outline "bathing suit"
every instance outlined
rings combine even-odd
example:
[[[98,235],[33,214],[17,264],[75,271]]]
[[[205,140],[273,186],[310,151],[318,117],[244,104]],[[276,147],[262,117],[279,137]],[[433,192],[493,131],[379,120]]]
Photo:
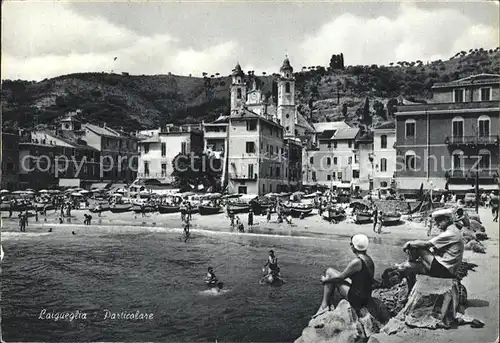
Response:
[[[371,298],[372,288],[372,277],[366,265],[364,260],[358,257],[362,263],[362,269],[358,272],[354,274],[350,277],[352,281],[347,297],[349,302],[354,309],[358,311],[363,307],[367,305]]]
[[[269,259],[269,269],[272,274],[276,274],[279,273],[280,269],[278,266],[277,259],[276,257]]]
[[[431,268],[427,275],[438,278],[456,278],[450,272],[447,268],[445,268],[442,264],[438,262],[436,258],[434,258],[431,264]]]

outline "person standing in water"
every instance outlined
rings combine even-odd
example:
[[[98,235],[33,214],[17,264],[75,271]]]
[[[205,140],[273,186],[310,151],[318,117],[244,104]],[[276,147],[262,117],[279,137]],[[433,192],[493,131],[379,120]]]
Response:
[[[279,276],[280,270],[279,266],[278,265],[278,260],[276,256],[275,255],[273,250],[270,250],[268,259],[265,265],[264,266],[264,271],[267,266],[268,268],[268,273],[267,275]]]

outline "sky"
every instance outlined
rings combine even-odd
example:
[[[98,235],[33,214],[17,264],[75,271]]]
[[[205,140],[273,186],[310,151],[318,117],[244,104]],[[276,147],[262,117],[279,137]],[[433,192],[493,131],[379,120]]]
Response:
[[[499,4],[495,1],[443,2],[326,2],[310,1],[294,2],[276,1],[244,2],[230,1],[208,2],[89,2],[15,1],[3,0],[2,5],[2,52],[1,79],[38,80],[76,72],[127,72],[131,74],[168,74],[201,76],[201,73],[229,75],[238,61],[245,72],[252,69],[256,75],[277,72],[287,55],[296,71],[305,66],[328,66],[331,55],[343,53],[345,65],[387,65],[391,62],[406,61],[448,59],[460,51],[475,48],[493,49],[499,46]]]

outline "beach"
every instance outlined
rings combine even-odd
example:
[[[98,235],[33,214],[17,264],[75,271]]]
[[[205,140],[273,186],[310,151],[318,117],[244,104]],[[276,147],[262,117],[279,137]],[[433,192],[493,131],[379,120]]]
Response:
[[[383,228],[382,234],[373,233],[373,224],[358,225],[346,222],[331,224],[317,215],[293,220],[292,225],[275,223],[276,214],[268,224],[265,216],[255,216],[253,227],[247,228],[247,214],[239,215],[245,226],[245,234],[231,232],[228,218],[223,214],[204,216],[195,213],[192,220],[192,241],[181,242],[182,226],[180,214],[149,214],[145,217],[131,212],[116,214],[106,212],[100,217],[93,213],[92,226],[83,225],[83,216],[86,211],[74,210],[70,221],[59,225],[58,212],[50,211],[46,217],[41,215],[38,222],[30,218],[26,233],[18,233],[17,220],[4,218],[2,224],[2,239],[6,257],[4,264],[3,302],[11,296],[23,299],[13,288],[6,289],[14,283],[8,272],[27,264],[26,259],[37,262],[35,268],[47,268],[39,257],[56,259],[59,253],[72,263],[55,262],[47,283],[54,282],[55,275],[83,281],[86,274],[96,278],[94,287],[100,287],[100,279],[107,280],[115,288],[107,290],[114,295],[110,298],[101,292],[88,290],[79,298],[93,311],[103,311],[103,306],[109,306],[108,311],[119,312],[113,305],[121,297],[128,296],[136,302],[134,310],[144,310],[140,304],[155,304],[154,320],[189,325],[177,332],[170,328],[165,336],[152,336],[140,327],[146,323],[134,323],[129,331],[116,330],[116,324],[106,324],[105,328],[114,334],[110,337],[88,334],[87,339],[112,340],[124,340],[131,339],[175,341],[209,341],[213,338],[223,341],[292,341],[298,337],[319,304],[321,296],[320,275],[328,265],[343,269],[351,257],[348,247],[349,237],[356,233],[365,233],[370,239],[370,252],[376,262],[376,276],[380,275],[385,268],[404,259],[401,247],[407,239],[427,239],[426,230],[422,223],[403,221],[398,225]],[[467,288],[471,305],[465,313],[486,322],[483,329],[472,329],[467,326],[449,330],[423,330],[409,329],[387,338],[392,342],[411,341],[434,342],[493,342],[498,334],[498,223],[492,223],[491,212],[480,208],[480,214],[490,239],[485,242],[486,254],[466,252],[465,259],[480,266],[462,281]],[[258,279],[269,248],[276,250],[289,285],[280,289],[264,288],[269,300],[251,298],[262,296],[262,288],[252,286]],[[199,280],[211,262],[230,289],[223,297],[205,297],[194,302],[188,298],[200,293]],[[22,320],[22,313],[8,307],[3,313],[4,338],[12,340],[36,338],[32,335],[17,336],[10,330]],[[207,321],[202,305],[208,301],[215,302],[219,318],[216,322]],[[58,284],[67,301],[75,284]],[[57,328],[64,331],[58,324],[38,324],[41,331]],[[94,260],[79,269],[79,255]],[[40,251],[20,252],[20,247],[38,246]],[[196,315],[183,308],[188,304],[205,316]],[[164,275],[175,273],[176,282],[168,283]],[[247,329],[249,324],[261,327],[261,333]],[[198,325],[209,327],[198,334],[193,333]],[[120,280],[118,269],[132,276]],[[175,292],[181,300],[165,299]],[[163,325],[157,322],[146,324],[157,329]],[[40,313],[34,306],[24,313]],[[191,293],[177,288],[184,283]],[[40,299],[49,304],[56,301],[44,297]],[[123,261],[113,260],[130,253],[135,257],[121,257]],[[126,290],[116,290],[117,286],[127,284]],[[61,339],[77,338],[61,333]],[[166,313],[166,309],[177,311],[175,315]],[[89,324],[87,329],[90,333],[96,327]],[[47,330],[45,341],[53,338]],[[155,301],[149,300],[148,295],[154,295]],[[78,301],[72,300],[73,307],[77,307]],[[101,295],[105,300],[92,299]],[[296,303],[292,307],[290,296]],[[137,294],[139,288],[146,292]],[[245,306],[251,309],[245,313]],[[18,318],[9,318],[9,314]]]

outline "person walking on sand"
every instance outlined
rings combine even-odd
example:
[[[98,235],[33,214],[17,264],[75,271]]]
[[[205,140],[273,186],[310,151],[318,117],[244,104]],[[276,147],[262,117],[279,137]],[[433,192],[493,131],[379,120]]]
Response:
[[[267,210],[267,216],[266,220],[267,218],[267,223],[269,223],[271,219],[271,210],[269,207]]]
[[[498,222],[498,218],[499,200],[498,195],[497,195],[493,193],[490,197],[490,204],[492,212],[494,222]]]
[[[253,225],[253,210],[250,208],[248,216],[248,227],[254,226]]]
[[[395,265],[402,277],[407,278],[409,292],[411,292],[416,280],[416,274],[423,274],[438,278],[455,278],[463,260],[464,248],[464,244],[461,230],[453,223],[453,212],[450,208],[436,211],[431,215],[441,232],[438,236],[434,237],[427,241],[410,241],[404,244],[403,249],[408,255],[408,261]]]
[[[376,205],[373,205],[372,211],[373,221],[373,232],[377,232],[376,231],[378,220],[378,210]]]
[[[377,221],[377,233],[380,234],[381,234],[382,229],[383,225],[384,213],[383,211],[379,211]]]
[[[360,309],[368,305],[372,298],[372,286],[374,274],[374,263],[371,257],[367,253],[367,249],[369,244],[369,240],[367,236],[363,234],[357,234],[351,237],[350,244],[351,251],[357,256],[348,265],[342,273],[332,268],[328,268],[321,277],[321,281],[324,286],[323,294],[323,298],[320,306],[313,319],[331,309],[331,300],[334,290],[337,289],[342,298],[347,299],[351,306],[359,314]],[[351,279],[351,282],[346,281],[347,277]]]

